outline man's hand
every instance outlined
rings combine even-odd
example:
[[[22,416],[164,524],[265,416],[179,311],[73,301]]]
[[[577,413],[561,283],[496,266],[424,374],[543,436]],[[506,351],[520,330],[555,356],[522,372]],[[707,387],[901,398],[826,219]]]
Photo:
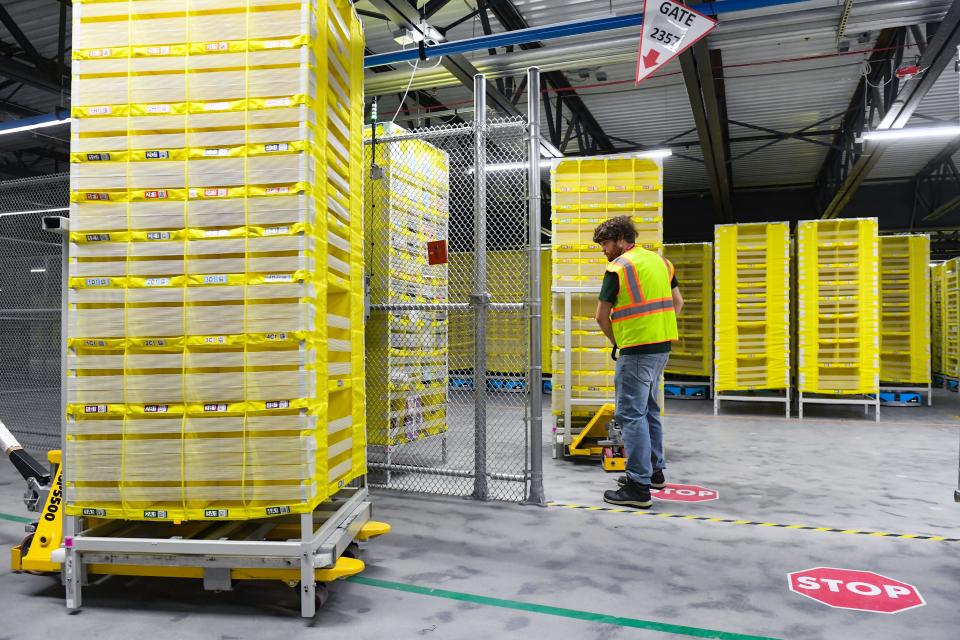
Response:
[[[610,315],[613,305],[611,302],[599,301],[598,304],[595,319],[603,333],[608,339],[613,346],[615,342]]]
[[[613,361],[617,361],[618,357],[617,352],[618,352],[618,348],[616,344],[614,344],[611,351],[611,357]]]

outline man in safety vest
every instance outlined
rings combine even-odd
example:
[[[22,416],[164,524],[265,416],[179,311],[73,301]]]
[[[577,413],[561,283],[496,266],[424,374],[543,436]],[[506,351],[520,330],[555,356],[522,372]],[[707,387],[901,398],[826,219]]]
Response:
[[[677,317],[683,304],[673,266],[665,257],[635,245],[636,230],[629,216],[621,216],[605,221],[596,228],[593,240],[600,245],[609,262],[600,293],[596,319],[602,331],[614,345],[616,418],[621,428],[627,455],[626,476],[619,479],[619,489],[605,491],[604,500],[609,503],[645,509],[652,506],[650,488],[659,489],[665,487],[662,424],[660,417],[659,382],[668,359],[672,341],[678,340]]]

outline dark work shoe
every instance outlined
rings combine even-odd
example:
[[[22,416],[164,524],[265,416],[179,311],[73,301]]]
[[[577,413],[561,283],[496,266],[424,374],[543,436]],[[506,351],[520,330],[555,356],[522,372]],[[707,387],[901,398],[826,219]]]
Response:
[[[615,491],[611,490],[605,491],[604,496],[604,501],[611,504],[622,506],[628,506],[640,509],[649,509],[653,504],[650,493],[650,489],[649,485],[642,485],[632,482],[629,482]]]
[[[666,484],[664,475],[662,470],[657,470],[652,474],[650,487],[657,490],[665,488]],[[620,487],[624,486],[628,481],[627,475],[623,475],[618,478],[617,482]]]

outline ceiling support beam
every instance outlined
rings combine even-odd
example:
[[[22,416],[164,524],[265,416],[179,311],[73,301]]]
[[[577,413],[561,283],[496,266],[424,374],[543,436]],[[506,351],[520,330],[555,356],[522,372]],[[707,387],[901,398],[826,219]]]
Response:
[[[550,71],[542,74],[546,81],[547,86],[552,88],[558,95],[562,94],[565,105],[582,126],[583,132],[589,135],[596,143],[596,147],[600,153],[613,153],[614,145],[562,71]],[[489,8],[505,30],[512,31],[530,28],[528,24],[511,0],[485,0]],[[520,45],[523,50],[535,49],[544,47],[539,41]],[[554,146],[560,146],[555,141]]]
[[[902,60],[907,30],[906,26],[881,32],[877,48],[895,47],[884,58],[877,60],[870,75],[875,77],[868,85],[866,77],[861,79],[850,107],[863,106],[845,119],[841,129],[843,133],[835,143],[843,148],[844,152],[830,152],[818,179],[818,204],[822,203],[822,218],[834,218],[839,216],[890,145],[890,142],[868,142],[858,145],[856,141],[868,127],[877,131],[901,128],[905,126],[927,93],[956,54],[960,38],[960,2],[953,2],[931,39],[927,41],[918,65],[925,71],[917,77],[900,82],[892,72]]]
[[[702,152],[717,221],[723,223],[735,222],[735,216],[732,199],[731,161],[729,146],[729,135],[724,100],[717,94],[723,90],[723,78],[715,71],[723,64],[718,50],[714,56],[707,50],[706,40],[701,40],[679,55],[681,67]]]
[[[417,8],[403,0],[370,0],[372,5],[385,15],[396,25],[402,28],[423,33],[421,17]],[[441,62],[442,66],[467,87],[473,88],[473,78],[480,73],[462,53],[444,56]],[[522,114],[512,101],[495,87],[487,80],[486,85],[487,97],[490,105],[502,113],[509,116],[518,116]]]
[[[911,228],[915,227],[918,216],[923,223],[939,220],[960,207],[960,172],[953,160],[953,156],[960,151],[960,136],[956,136],[933,158],[917,173],[913,180],[914,196],[914,204],[911,219]]]

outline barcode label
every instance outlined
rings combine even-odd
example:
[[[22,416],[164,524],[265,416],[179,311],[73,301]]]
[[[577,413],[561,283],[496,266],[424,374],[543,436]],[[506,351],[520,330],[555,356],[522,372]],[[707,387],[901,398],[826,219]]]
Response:
[[[265,409],[285,409],[290,407],[290,403],[287,399],[282,401],[269,401],[265,403]]]
[[[206,230],[204,233],[204,237],[220,237],[229,236],[229,230],[225,229],[215,229],[211,230]]]
[[[170,52],[170,46],[154,46],[147,49],[149,55],[168,55]]]
[[[279,515],[288,514],[291,512],[291,508],[288,506],[280,506],[278,507],[266,507],[265,511],[267,515]]]
[[[204,517],[211,518],[221,518],[228,517],[229,510],[225,509],[205,509],[204,512]]]
[[[268,144],[264,145],[265,152],[276,152],[285,151],[289,150],[290,145],[287,143],[276,143],[272,144]]]
[[[267,107],[286,106],[291,105],[292,101],[288,96],[284,98],[273,98],[265,100],[265,104]]]
[[[106,510],[102,509],[88,508],[82,508],[82,516],[105,517],[106,515]]]
[[[163,404],[156,405],[144,405],[144,413],[168,413],[169,409],[169,405]]]
[[[111,279],[109,278],[87,278],[85,281],[87,287],[104,287],[110,285]]]
[[[169,192],[166,190],[151,190],[143,192],[145,199],[165,199],[169,198]]]
[[[287,226],[280,227],[271,227],[265,228],[264,233],[267,236],[288,234],[291,229]]]
[[[88,113],[92,115],[106,115],[112,113],[112,106],[96,106],[88,108]]]
[[[145,285],[149,287],[169,286],[171,283],[171,279],[168,277],[154,277],[150,278],[145,278]]]
[[[166,231],[162,232],[148,232],[146,236],[148,240],[169,240],[171,237],[171,233]]]
[[[168,511],[164,510],[145,510],[143,513],[143,517],[149,519],[160,519],[167,518]]]
[[[229,149],[223,148],[211,148],[204,150],[204,156],[211,157],[228,156],[230,152]]]
[[[208,103],[204,105],[204,111],[220,111],[225,110],[229,108],[229,102],[214,102],[212,103]]]
[[[108,161],[111,159],[111,155],[108,153],[87,153],[86,157],[88,161]]]
[[[228,405],[224,403],[218,404],[204,404],[203,411],[206,412],[227,412],[228,408]]]
[[[109,241],[110,239],[110,234],[87,234],[85,237],[88,242],[92,242]]]
[[[203,284],[226,284],[228,281],[228,275],[204,275],[203,278]]]
[[[171,106],[168,104],[152,104],[147,106],[146,113],[171,113]]]
[[[293,282],[293,276],[290,274],[267,274],[265,277],[265,282]]]
[[[207,43],[205,47],[207,51],[223,51],[228,49],[228,43],[224,41],[215,42]]]
[[[108,413],[108,405],[84,405],[84,414],[93,414]]]
[[[169,150],[151,150],[145,152],[146,159],[165,159],[169,158]]]

